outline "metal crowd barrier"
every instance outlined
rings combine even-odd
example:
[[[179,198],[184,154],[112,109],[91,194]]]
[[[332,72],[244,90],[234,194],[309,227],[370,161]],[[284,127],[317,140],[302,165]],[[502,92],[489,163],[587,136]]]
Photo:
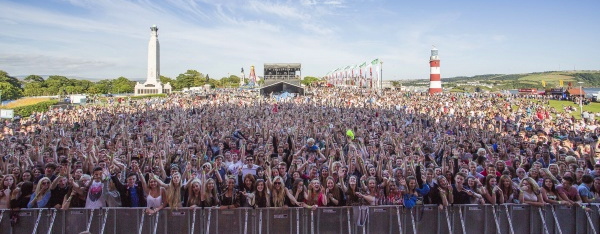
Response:
[[[440,211],[436,205],[417,206],[412,209],[407,209],[401,206],[327,207],[315,209],[285,208],[268,208],[260,209],[242,208],[227,210],[192,208],[172,210],[167,208],[154,215],[146,215],[143,209],[129,208],[111,208],[95,210],[77,209],[62,210],[48,209],[29,209],[17,211],[0,210],[0,233],[28,233],[77,234],[83,231],[94,233],[152,233],[237,233],[268,234],[283,233],[304,234],[327,233],[434,233],[442,234],[449,233],[556,233],[560,234],[577,233],[598,233],[600,229],[600,204],[592,204],[588,212],[577,206],[570,207],[564,205],[537,207],[526,205],[456,205]],[[13,222],[11,217],[18,217],[18,221]]]

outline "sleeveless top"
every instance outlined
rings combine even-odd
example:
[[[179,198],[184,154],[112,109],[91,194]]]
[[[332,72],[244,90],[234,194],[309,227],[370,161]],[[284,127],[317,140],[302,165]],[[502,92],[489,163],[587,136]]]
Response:
[[[551,191],[546,191],[546,195],[549,200],[558,201],[559,201],[559,199],[556,193],[554,193]]]
[[[525,191],[523,191],[524,199],[525,201],[529,201],[536,202],[538,201],[538,198],[536,194],[532,192],[532,193]]]
[[[146,198],[147,202],[147,206],[149,207],[153,207],[154,208],[158,207],[162,205],[162,194],[155,198],[156,197],[152,197],[149,193]]]

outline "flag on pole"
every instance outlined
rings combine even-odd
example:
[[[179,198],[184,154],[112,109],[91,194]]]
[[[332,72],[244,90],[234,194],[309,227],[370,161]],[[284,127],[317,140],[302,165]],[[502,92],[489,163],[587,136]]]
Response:
[[[364,80],[365,82],[366,72],[367,62],[363,62],[362,64],[358,65],[359,71],[359,75],[360,85],[362,88],[365,84]],[[364,71],[364,76],[363,73],[363,69]]]
[[[546,86],[546,82],[544,81],[542,81],[542,85],[545,89]]]
[[[373,82],[373,66],[370,62],[368,65],[369,71],[369,79],[368,77],[369,81],[368,86],[370,88],[372,88]]]
[[[371,63],[374,67],[375,65],[375,87],[379,87],[381,76],[381,60],[377,59],[376,59],[371,62]]]

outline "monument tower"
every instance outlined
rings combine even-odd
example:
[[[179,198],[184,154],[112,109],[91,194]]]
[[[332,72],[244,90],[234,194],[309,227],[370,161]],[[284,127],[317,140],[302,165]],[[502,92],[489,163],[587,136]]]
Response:
[[[441,84],[440,67],[440,60],[438,56],[438,52],[437,48],[433,47],[431,50],[431,54],[429,64],[430,62],[430,83],[429,94],[439,93],[443,92]]]
[[[154,24],[151,28],[151,37],[149,41],[148,50],[148,65],[147,78],[147,82],[155,83],[159,81],[160,67],[160,45],[158,39],[158,27]]]
[[[138,82],[135,87],[135,95],[157,94],[166,93],[170,93],[172,90],[170,83],[165,84],[163,85],[160,81],[160,48],[158,38],[158,27],[155,25],[149,28],[151,29],[151,35],[148,47],[148,60],[147,75],[146,82],[142,84]]]

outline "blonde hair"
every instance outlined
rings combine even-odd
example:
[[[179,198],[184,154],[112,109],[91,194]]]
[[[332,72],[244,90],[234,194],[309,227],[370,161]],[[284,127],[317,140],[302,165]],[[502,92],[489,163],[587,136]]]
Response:
[[[189,193],[188,197],[187,206],[195,205],[200,206],[201,204],[202,199],[201,194],[203,193],[200,193],[197,195],[196,196],[193,190],[193,185],[197,183],[201,190],[202,188],[200,182],[200,180],[196,179],[195,179],[188,183],[190,183],[190,185],[188,193]]]
[[[49,187],[48,188],[44,193],[45,194],[40,194],[42,189],[42,188],[41,184],[45,181],[49,182],[48,183],[48,187],[49,185],[50,187],[51,181],[48,177],[42,177],[38,182],[37,187],[36,185],[35,196],[38,198],[40,198],[44,196],[51,191]]]
[[[169,205],[170,209],[181,207],[181,175],[179,172],[175,172],[172,176],[172,177],[167,189],[167,202]],[[180,177],[178,185],[174,185],[174,179],[175,175]]]
[[[272,199],[272,203],[273,207],[283,207],[284,204],[285,206],[285,198],[286,194],[285,187],[283,184],[284,182],[282,178],[283,177],[277,176],[273,179],[273,183],[274,183],[279,180],[282,184],[282,187],[281,185],[279,190],[277,190],[273,185],[272,193],[273,197]]]
[[[534,193],[537,194],[540,192],[540,188],[535,180],[534,181],[531,177],[527,177],[523,179],[520,184],[519,187],[522,187],[523,182],[527,181],[530,185]]]

